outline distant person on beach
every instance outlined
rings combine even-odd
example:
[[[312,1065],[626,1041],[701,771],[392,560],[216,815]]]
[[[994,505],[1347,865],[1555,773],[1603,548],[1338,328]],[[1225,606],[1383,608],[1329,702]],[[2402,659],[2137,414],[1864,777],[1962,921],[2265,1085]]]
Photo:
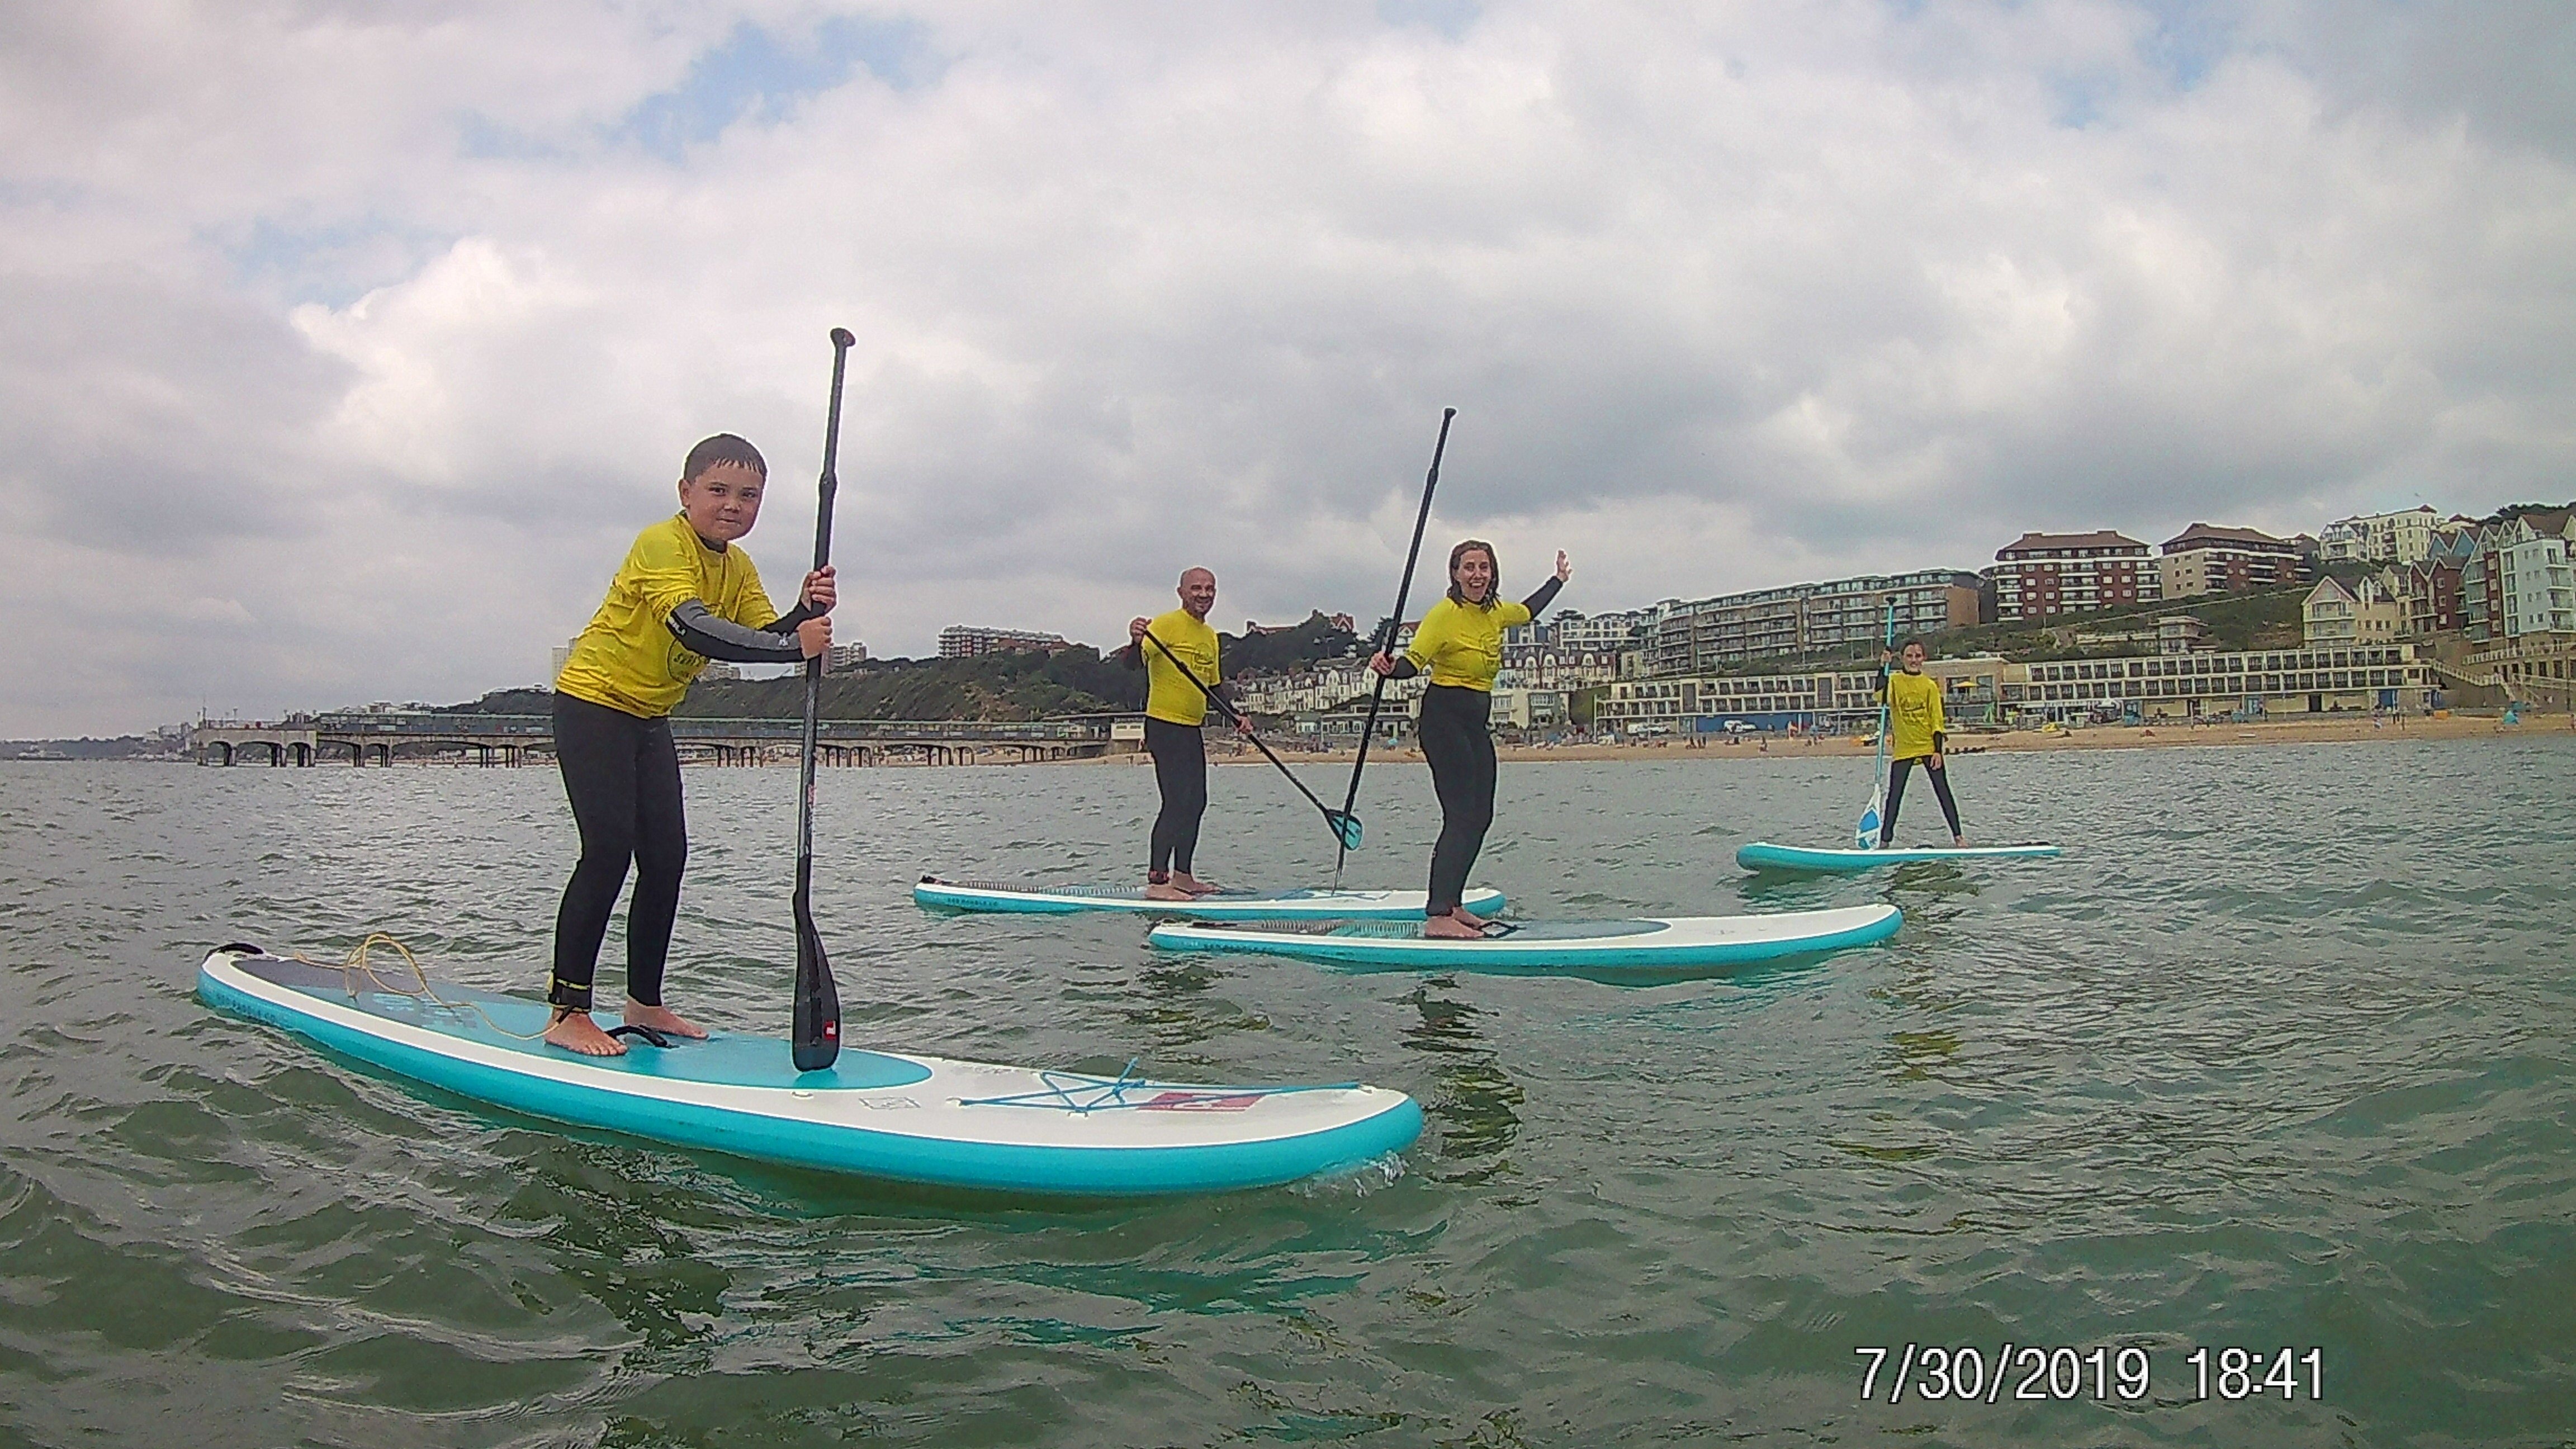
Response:
[[[1470,938],[1482,935],[1487,923],[1461,906],[1463,891],[1492,819],[1497,760],[1489,727],[1492,686],[1501,666],[1502,630],[1528,622],[1552,602],[1572,571],[1566,553],[1558,552],[1555,575],[1521,603],[1497,599],[1499,570],[1492,544],[1472,539],[1458,544],[1449,555],[1450,584],[1445,597],[1429,609],[1400,660],[1378,652],[1369,667],[1383,677],[1404,679],[1428,669],[1432,680],[1423,697],[1418,736],[1443,811],[1443,827],[1431,856],[1425,935]]]
[[[1891,768],[1878,842],[1882,849],[1892,842],[1906,781],[1917,762],[1921,763],[1950,827],[1953,846],[1965,847],[1958,811],[1947,780],[1944,758],[1945,733],[1940,683],[1924,674],[1926,651],[1921,641],[1907,641],[1900,653],[1890,651],[1883,658],[1880,689],[1889,709]],[[1901,669],[1892,673],[1889,666],[1901,661]]]
[[[827,652],[836,579],[830,567],[806,574],[797,609],[779,616],[744,550],[734,546],[756,523],[766,483],[766,463],[751,443],[736,435],[718,433],[691,449],[677,487],[681,511],[638,535],[555,681],[553,723],[557,757],[580,835],[581,854],[558,910],[547,1042],[587,1056],[621,1055],[627,1046],[591,1019],[592,986],[599,946],[632,863],[637,881],[628,913],[626,1026],[693,1039],[707,1034],[662,1003],[662,980],[687,852],[680,772],[668,716],[709,660],[795,664]]]
[[[1121,655],[1128,669],[1142,669],[1149,677],[1144,740],[1154,765],[1161,804],[1150,834],[1146,899],[1185,901],[1223,889],[1193,876],[1194,852],[1207,801],[1206,753],[1202,731],[1210,694],[1221,687],[1219,636],[1206,620],[1217,596],[1217,577],[1205,567],[1192,567],[1181,574],[1176,589],[1181,606],[1151,620],[1140,616],[1129,622],[1130,645]],[[1249,734],[1248,720],[1238,728]]]

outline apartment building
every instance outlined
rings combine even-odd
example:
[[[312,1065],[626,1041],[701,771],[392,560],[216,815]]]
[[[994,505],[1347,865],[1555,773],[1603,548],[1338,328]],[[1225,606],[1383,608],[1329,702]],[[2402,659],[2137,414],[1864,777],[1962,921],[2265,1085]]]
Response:
[[[2443,521],[2429,505],[2400,512],[2355,516],[2327,524],[2318,535],[2320,562],[2350,562],[2403,565],[2419,562],[2431,554],[2434,534]]]
[[[1877,672],[1845,669],[1621,681],[1611,686],[1596,708],[1597,727],[1632,734],[1723,732],[1732,727],[1776,731],[1792,729],[1844,731],[1875,726],[1878,714]],[[2025,667],[1987,655],[1929,661],[1925,672],[1943,684],[1947,721],[1962,728],[2000,721],[1997,709],[2007,685],[2017,686],[2026,676]]]
[[[2321,578],[2302,604],[2303,640],[2309,649],[2347,649],[2357,645],[2374,645],[2392,642],[2402,635],[2407,612],[2401,602],[2374,577],[2365,577],[2349,587],[2333,576]]]
[[[2576,509],[2535,510],[2482,527],[2461,575],[2463,629],[2472,640],[2484,643],[2513,639],[2531,633],[2576,631],[2576,585],[2571,585],[2571,542],[2576,542]]]
[[[1066,647],[1067,641],[1058,634],[974,626],[952,625],[942,630],[939,639],[939,657],[943,659],[972,657],[994,653],[1021,651],[1050,651]]]
[[[1890,576],[1863,576],[1665,604],[1644,643],[1644,672],[1661,678],[1711,674],[1761,659],[1863,651],[1884,641],[1891,602],[1899,637],[1975,626],[1981,619],[1980,581],[1974,573],[1937,568]]]
[[[1997,552],[1993,575],[1999,620],[2040,620],[2054,615],[2156,602],[2162,598],[2161,580],[2147,545],[2108,529],[2082,534],[2028,533]]]
[[[2406,620],[2400,634],[2407,638],[2428,639],[2438,634],[2465,630],[2466,623],[2463,576],[2468,563],[2476,554],[2477,534],[2474,530],[2448,530],[2437,533],[2432,555],[2414,564],[2387,566],[2380,575],[2381,587],[2397,599]]]
[[[2165,602],[2212,593],[2238,593],[2291,586],[2300,581],[2303,563],[2297,543],[2245,528],[2215,526],[2196,521],[2180,534],[2160,545],[2156,566],[2161,597]]]

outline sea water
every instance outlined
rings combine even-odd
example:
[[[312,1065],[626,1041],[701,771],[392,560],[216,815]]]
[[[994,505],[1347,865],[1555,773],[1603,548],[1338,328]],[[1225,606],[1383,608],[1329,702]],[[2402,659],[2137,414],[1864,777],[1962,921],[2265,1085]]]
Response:
[[[2562,1444],[2576,1433],[2576,1017],[2569,907],[2576,737],[2502,734],[2496,740],[1970,755],[1951,770],[1973,842],[2058,841],[2062,860],[1915,866],[1845,878],[1747,877],[1730,860],[1744,840],[1839,844],[1867,793],[1867,764],[1839,751],[1503,766],[1497,823],[1477,872],[1530,917],[1727,914],[1889,901],[1907,913],[1893,942],[1814,961],[1636,989],[1573,979],[1339,973],[1304,963],[1155,953],[1137,919],[932,916],[907,899],[921,872],[1052,883],[1136,880],[1154,804],[1150,771],[1121,765],[824,771],[814,894],[854,1043],[1017,1063],[1231,1081],[1368,1080],[1415,1094],[1430,1126],[1404,1161],[1274,1192],[1108,1206],[941,1197],[562,1128],[383,1078],[193,999],[198,960],[233,939],[335,960],[368,931],[397,935],[443,980],[539,993],[575,831],[550,771],[0,764],[0,1443],[466,1445],[1943,1444]],[[669,998],[710,1026],[783,1035],[789,1004],[795,773],[690,770],[691,855]],[[1334,841],[1313,809],[1261,765],[1215,770],[1200,873],[1263,888],[1327,880]],[[1371,768],[1347,884],[1418,887],[1438,817],[1420,766]],[[1904,841],[1943,835],[1930,799],[1909,800]],[[599,979],[613,1001],[624,957],[612,933]]]

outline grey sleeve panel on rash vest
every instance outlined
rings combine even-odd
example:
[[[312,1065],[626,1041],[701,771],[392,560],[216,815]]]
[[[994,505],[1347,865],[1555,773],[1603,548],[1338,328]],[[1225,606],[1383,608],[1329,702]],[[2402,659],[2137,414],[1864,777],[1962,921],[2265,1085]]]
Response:
[[[690,599],[673,608],[666,625],[685,648],[709,658],[744,663],[803,663],[805,658],[797,637],[751,628],[716,616],[701,600]]]
[[[811,618],[822,617],[822,611],[815,610],[810,604],[800,602],[795,608],[762,628],[762,632],[773,634],[792,634],[802,623]]]

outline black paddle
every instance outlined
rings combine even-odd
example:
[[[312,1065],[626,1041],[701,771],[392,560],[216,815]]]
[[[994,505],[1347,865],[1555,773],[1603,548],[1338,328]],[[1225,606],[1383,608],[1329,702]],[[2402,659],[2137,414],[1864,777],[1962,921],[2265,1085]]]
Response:
[[[1353,814],[1328,808],[1258,736],[1247,728],[1243,734],[1321,813],[1344,851],[1359,847],[1362,835],[1361,822]],[[1166,644],[1148,630],[1144,634],[1184,676],[1188,678],[1228,720],[1240,726],[1244,724],[1243,716],[1175,656]]]
[[[821,1071],[834,1065],[839,1048],[839,1005],[836,985],[811,910],[812,836],[820,689],[826,660],[819,656],[806,661],[797,857],[793,901],[797,952],[792,1019],[792,1062],[799,1072]],[[835,327],[830,334],[834,357],[825,449],[819,481],[814,570],[828,566],[834,501],[837,490],[836,461],[847,352],[856,342],[848,330]]]
[[[1400,627],[1439,475],[1446,438],[1457,409],[1446,406],[1425,485],[1393,612],[1383,625],[1370,656],[1390,652],[1395,631]],[[1379,675],[1373,686],[1366,721],[1358,746],[1343,813],[1347,816],[1355,802],[1365,761],[1382,702],[1387,676]],[[1334,884],[1338,890],[1348,842],[1337,856]]]

